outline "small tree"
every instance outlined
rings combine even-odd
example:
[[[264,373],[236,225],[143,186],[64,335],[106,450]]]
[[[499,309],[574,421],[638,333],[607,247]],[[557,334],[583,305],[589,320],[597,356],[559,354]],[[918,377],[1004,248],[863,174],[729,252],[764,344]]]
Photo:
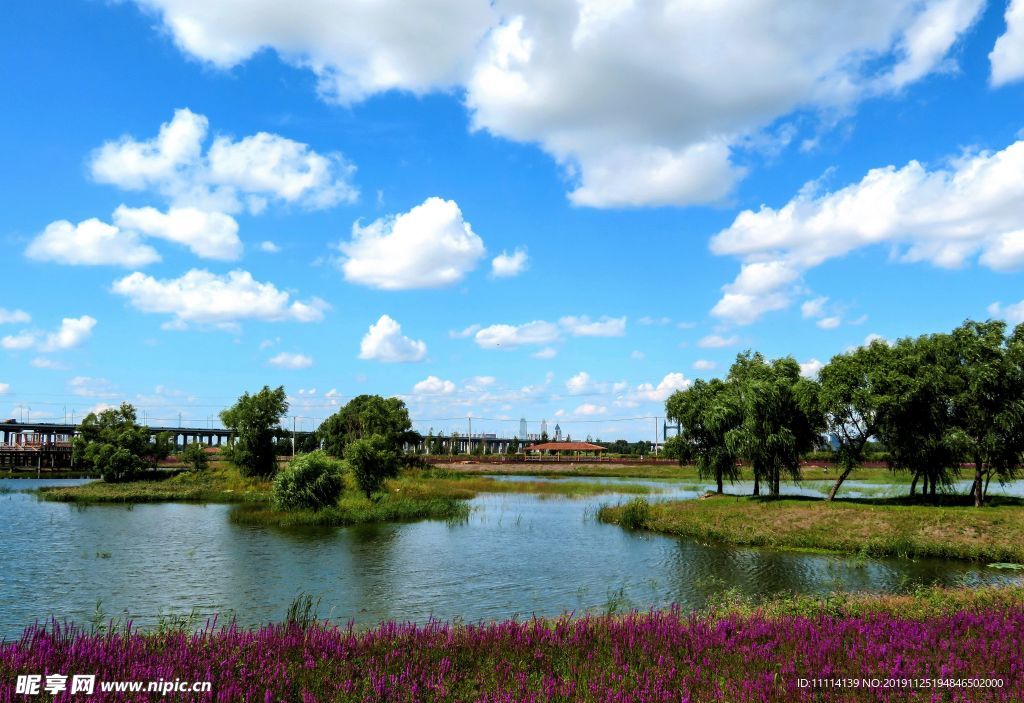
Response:
[[[508,452],[510,454],[518,454],[520,447],[520,442],[517,437],[513,437],[509,443]]]
[[[119,408],[106,409],[99,413],[89,413],[79,426],[79,432],[72,444],[74,458],[77,463],[90,467],[99,472],[103,480],[109,482],[131,480],[144,470],[153,466],[149,429],[137,424],[135,407],[124,402]]]
[[[198,442],[194,442],[187,445],[183,450],[180,455],[181,460],[188,465],[192,471],[202,471],[208,468],[209,464],[209,458],[206,449],[206,445]]]
[[[349,443],[345,451],[345,460],[352,472],[359,487],[368,498],[380,489],[386,479],[397,476],[400,464],[398,455],[384,437],[375,434],[368,437],[355,440]]]
[[[165,431],[157,434],[152,445],[152,456],[154,463],[158,463],[168,457],[174,450],[174,440],[173,435],[169,432]]]
[[[406,443],[415,445],[422,441],[422,437],[413,431],[407,408],[402,400],[397,398],[385,398],[378,395],[361,395],[354,398],[323,422],[317,430],[317,434],[325,451],[332,456],[339,457],[344,456],[347,445],[355,440],[375,435],[382,437],[394,451],[399,451]]]
[[[303,509],[316,510],[335,505],[344,489],[344,481],[341,474],[341,464],[320,450],[299,455],[275,477],[273,489],[273,499],[275,507],[280,510],[296,510]]]
[[[289,406],[283,386],[272,390],[266,385],[262,390],[253,395],[246,393],[241,396],[234,406],[220,413],[221,420],[236,436],[227,453],[232,462],[236,464],[244,476],[271,476],[276,469],[276,452],[275,439],[276,431]]]

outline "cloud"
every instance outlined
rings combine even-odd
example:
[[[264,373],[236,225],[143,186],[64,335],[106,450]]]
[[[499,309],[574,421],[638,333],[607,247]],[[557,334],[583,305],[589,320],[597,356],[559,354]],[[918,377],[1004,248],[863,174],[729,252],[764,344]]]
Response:
[[[1005,14],[1006,32],[998,38],[989,57],[991,64],[991,82],[993,86],[1001,86],[1024,78],[1024,0],[1009,0]]]
[[[578,406],[573,412],[574,415],[583,416],[591,416],[605,414],[608,409],[604,406],[600,406],[590,403],[585,403]]]
[[[473,324],[461,330],[449,330],[449,337],[453,339],[460,338],[466,338],[474,336],[477,331],[481,329],[481,324]]]
[[[637,324],[644,326],[653,326],[651,325],[664,326],[671,323],[671,318],[664,316],[656,318],[649,316],[645,316],[637,319]]]
[[[643,351],[635,350],[629,355],[631,359],[636,361],[640,361],[645,360],[646,356]]]
[[[915,160],[900,168],[893,166],[873,169],[858,182],[832,192],[820,193],[818,184],[809,184],[785,205],[777,209],[766,206],[741,212],[730,226],[713,236],[710,249],[716,254],[737,256],[745,261],[735,282],[726,287],[727,293],[711,312],[741,323],[753,321],[768,311],[788,306],[794,282],[808,269],[863,247],[886,244],[903,262],[927,262],[942,268],[958,268],[977,256],[978,263],[1001,272],[1024,267],[1024,211],[1017,205],[1024,200],[1024,141],[1019,141],[998,152],[973,152],[948,161],[944,167],[930,170]]]
[[[740,343],[740,338],[736,336],[725,337],[717,334],[702,337],[697,343],[699,347],[706,348],[721,348],[734,346]]]
[[[510,256],[506,250],[492,260],[492,275],[495,277],[515,277],[527,269],[528,257],[524,249],[517,248]]]
[[[451,380],[443,380],[436,376],[431,375],[425,379],[415,384],[413,388],[413,393],[417,395],[449,395],[455,392],[456,386]]]
[[[824,367],[824,363],[815,358],[812,358],[807,361],[800,364],[800,372],[802,376],[813,379],[817,378],[819,372]]]
[[[10,389],[10,384],[6,383],[0,383],[0,395],[2,395],[8,393]]]
[[[836,329],[841,323],[841,318],[838,316],[829,316],[821,319],[816,322],[817,326],[822,329]]]
[[[803,302],[801,306],[801,313],[803,318],[818,318],[824,315],[824,308],[830,298],[826,297],[818,297]]]
[[[614,318],[604,316],[598,321],[593,321],[586,315],[577,317],[573,316],[562,317],[558,322],[573,336],[608,337],[618,337],[625,335],[626,317]]]
[[[557,325],[543,321],[534,321],[520,325],[498,324],[479,329],[474,335],[475,342],[482,348],[513,348],[523,345],[545,345],[557,341],[561,338],[561,331]]]
[[[734,164],[733,153],[746,139],[797,108],[847,111],[860,99],[897,90],[934,71],[949,69],[948,54],[958,37],[975,22],[983,0],[938,0],[931,2],[822,3],[798,8],[773,1],[737,6],[721,3],[696,6],[666,0],[651,2],[571,2],[565,0],[542,4],[509,3],[502,24],[490,34],[468,84],[467,98],[475,127],[514,140],[538,143],[576,178],[570,198],[577,205],[611,207],[705,203],[724,199],[746,170]]]
[[[681,373],[672,372],[665,375],[661,381],[656,385],[649,383],[640,384],[630,396],[635,399],[644,401],[663,402],[675,391],[688,389],[693,382]]]
[[[40,352],[46,353],[66,350],[78,346],[90,337],[93,329],[97,323],[96,319],[87,314],[77,318],[63,318],[57,329],[49,333],[27,330],[0,338],[0,347],[9,350],[21,350],[34,349]]]
[[[401,335],[401,325],[387,315],[382,315],[376,323],[371,326],[361,342],[359,358],[366,360],[374,360],[388,363],[420,361],[426,357],[427,348],[425,342],[412,339]]]
[[[399,0],[386,0],[365,5],[297,0],[286,7],[274,0],[232,0],[209,2],[202,0],[136,0],[140,5],[156,12],[180,50],[222,69],[229,68],[268,48],[276,52],[281,59],[294,66],[310,69],[318,77],[320,93],[331,100],[349,104],[373,94],[398,89],[421,94],[432,90],[454,86],[461,82],[476,47],[496,18],[487,0],[431,0],[411,6]]]
[[[359,192],[349,183],[355,169],[338,154],[321,155],[305,144],[262,131],[237,141],[225,136],[217,136],[204,156],[203,147],[208,129],[208,118],[185,108],[176,110],[171,121],[163,124],[155,138],[141,142],[127,135],[116,141],[107,142],[93,153],[90,164],[92,176],[96,181],[131,190],[156,190],[178,207],[188,206],[210,211],[238,212],[246,207],[255,214],[263,210],[269,199],[316,209],[354,201]]]
[[[796,110],[846,115],[863,99],[895,92],[930,74],[954,70],[953,47],[980,15],[984,0],[874,0],[794,6],[775,0],[737,5],[722,3],[694,5],[669,0],[627,1],[430,0],[411,7],[396,0],[360,4],[297,0],[285,6],[272,0],[135,0],[155,13],[180,50],[223,69],[235,66],[263,50],[273,50],[284,62],[313,71],[323,97],[348,104],[386,91],[463,91],[474,128],[520,142],[538,144],[567,171],[574,204],[599,207],[682,205],[723,200],[747,171],[736,163],[736,151],[763,142],[784,146],[793,140],[793,127],[775,125]]]
[[[227,261],[237,260],[241,256],[243,247],[238,235],[238,225],[234,218],[221,212],[209,212],[191,207],[172,207],[165,213],[152,207],[132,208],[121,205],[113,213],[113,222],[124,231],[135,232],[184,245],[199,257]]]
[[[998,302],[990,304],[987,309],[988,313],[993,317],[1004,319],[1011,324],[1016,325],[1024,322],[1024,299],[1022,301],[1004,306]]]
[[[544,348],[532,354],[533,358],[544,360],[555,358],[559,352],[553,347],[544,347]]]
[[[67,386],[69,392],[74,395],[83,397],[92,398],[113,397],[117,395],[116,390],[110,382],[104,378],[96,378],[85,376],[76,376],[68,381]]]
[[[693,368],[697,370],[705,371],[709,371],[714,369],[717,367],[717,363],[711,360],[699,359],[693,363]]]
[[[63,318],[59,327],[55,332],[47,334],[39,346],[40,351],[47,352],[65,350],[78,346],[90,337],[93,329],[97,323],[96,319],[88,315],[84,315],[78,318]]]
[[[599,384],[595,383],[588,373],[582,371],[569,379],[565,385],[567,390],[570,395],[580,395],[589,393],[600,392],[606,388],[606,384]]]
[[[272,241],[267,240],[260,242],[259,247],[260,251],[267,253],[277,253],[281,250],[279,246]]]
[[[10,310],[0,307],[0,324],[8,324],[27,323],[31,321],[31,317],[30,314],[20,309]]]
[[[66,365],[46,357],[35,357],[30,362],[33,367],[38,368],[52,370],[66,370],[67,366]]]
[[[114,282],[112,291],[127,298],[131,305],[142,312],[168,314],[172,316],[171,326],[179,328],[192,324],[222,326],[247,320],[312,322],[322,320],[327,304],[316,297],[304,302],[291,299],[290,293],[278,289],[273,284],[256,281],[248,271],[235,270],[223,275],[217,275],[201,269],[191,269],[177,279],[159,279],[136,272]]]
[[[267,360],[269,364],[280,368],[295,369],[302,369],[311,367],[313,364],[313,357],[299,353],[295,353],[281,352]]]
[[[30,259],[72,265],[111,265],[127,267],[143,266],[161,260],[155,249],[143,243],[136,232],[122,230],[93,217],[75,225],[65,219],[50,223],[43,232],[31,241],[25,252]]]
[[[485,254],[484,244],[464,219],[455,201],[432,197],[407,212],[378,219],[363,228],[357,221],[352,227],[352,241],[340,243],[339,248],[343,255],[339,263],[346,279],[350,282],[386,290],[398,290],[441,287],[461,281]]]

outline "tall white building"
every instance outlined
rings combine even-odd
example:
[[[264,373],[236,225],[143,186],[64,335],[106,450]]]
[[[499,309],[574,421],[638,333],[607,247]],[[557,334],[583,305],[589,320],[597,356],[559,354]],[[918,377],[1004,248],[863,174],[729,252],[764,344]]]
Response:
[[[527,421],[525,418],[521,418],[520,422],[519,433],[519,439],[524,440],[528,439],[528,432]]]
[[[547,426],[546,419],[542,419],[541,424],[541,435],[542,437],[546,435],[547,435]]]
[[[554,431],[554,441],[562,441],[562,432],[560,426],[556,423]]]

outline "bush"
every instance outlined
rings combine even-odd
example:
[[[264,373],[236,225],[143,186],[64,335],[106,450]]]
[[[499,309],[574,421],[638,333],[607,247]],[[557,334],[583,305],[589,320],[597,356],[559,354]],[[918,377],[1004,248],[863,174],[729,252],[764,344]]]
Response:
[[[206,469],[209,464],[209,458],[206,451],[206,445],[197,442],[193,442],[186,446],[180,454],[181,461],[188,465],[191,470],[196,471],[201,471]]]
[[[341,472],[341,465],[320,450],[295,457],[288,467],[279,472],[273,482],[273,503],[278,510],[319,510],[336,504],[344,489],[344,482]]]
[[[634,498],[625,504],[622,509],[620,517],[620,526],[630,529],[638,529],[643,528],[650,516],[650,504],[643,498]]]
[[[385,479],[397,476],[399,467],[399,457],[386,438],[376,433],[368,437],[355,440],[349,443],[344,452],[346,462],[351,469],[359,487],[368,498],[375,492],[379,491]]]

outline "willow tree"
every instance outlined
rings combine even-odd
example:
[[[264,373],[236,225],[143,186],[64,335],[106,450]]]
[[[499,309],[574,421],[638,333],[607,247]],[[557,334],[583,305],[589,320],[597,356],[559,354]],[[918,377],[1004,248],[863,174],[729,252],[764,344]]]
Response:
[[[828,495],[828,500],[833,500],[841,486],[856,466],[862,463],[869,440],[878,432],[879,408],[883,400],[879,384],[889,362],[891,350],[885,342],[876,340],[869,345],[835,356],[819,371],[819,404],[827,433],[838,443],[836,454],[840,472]]]
[[[976,508],[983,505],[991,478],[996,475],[1002,481],[1014,478],[1024,444],[1024,325],[1017,327],[1009,339],[1006,335],[1006,326],[1003,321],[992,320],[985,322],[967,321],[953,331],[946,340],[945,351],[949,356],[944,359],[953,373],[950,380],[955,384],[951,397],[952,421],[963,434],[966,458],[974,464],[974,478],[971,489]]]
[[[418,445],[423,438],[412,430],[412,425],[405,402],[398,398],[385,398],[378,395],[363,394],[354,398],[323,422],[316,431],[325,451],[333,457],[344,457],[347,445],[357,440],[377,435],[394,451],[400,451],[404,444]]]
[[[738,455],[728,440],[729,434],[739,427],[742,420],[738,399],[730,386],[718,378],[708,381],[698,380],[688,389],[674,392],[666,401],[666,416],[680,425],[680,434],[671,440],[671,451],[681,463],[692,458],[696,462],[701,479],[715,479],[718,494],[723,493],[723,480],[733,481],[740,477],[737,465]]]
[[[734,452],[750,462],[755,476],[755,495],[760,493],[760,482],[765,479],[772,495],[779,495],[782,472],[794,479],[799,479],[801,457],[821,443],[822,418],[818,402],[818,384],[801,376],[799,364],[790,356],[769,362],[759,353],[746,352],[739,355],[730,369],[727,382],[734,386],[742,423],[727,434],[727,443]]]

